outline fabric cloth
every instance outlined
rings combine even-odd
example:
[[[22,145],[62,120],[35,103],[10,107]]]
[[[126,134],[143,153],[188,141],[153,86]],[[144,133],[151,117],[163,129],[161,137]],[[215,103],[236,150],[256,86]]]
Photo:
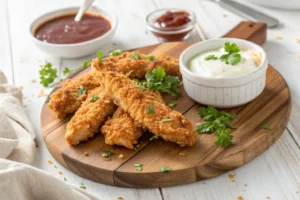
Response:
[[[83,190],[72,186],[51,175],[29,165],[34,159],[36,150],[36,146],[34,141],[35,137],[34,130],[22,106],[22,94],[21,89],[13,85],[7,83],[5,75],[0,70],[0,199],[3,200],[81,200],[96,200],[99,198],[87,193]]]

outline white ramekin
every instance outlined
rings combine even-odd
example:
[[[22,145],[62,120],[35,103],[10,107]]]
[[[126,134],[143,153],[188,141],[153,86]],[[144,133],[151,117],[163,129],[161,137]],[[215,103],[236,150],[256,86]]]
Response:
[[[221,38],[217,39],[213,39],[200,42],[193,45],[186,49],[181,55],[179,60],[180,64],[180,70],[182,74],[184,88],[188,96],[197,102],[206,105],[212,105],[221,108],[226,108],[233,107],[245,104],[251,101],[259,95],[260,95],[265,87],[266,77],[266,73],[268,65],[268,60],[265,51],[259,46],[252,42],[244,40],[232,38]],[[231,78],[208,78],[192,72],[187,68],[187,63],[194,57],[203,52],[205,52],[223,47],[226,42],[235,43],[243,50],[251,50],[259,52],[262,54],[262,64],[254,71],[245,75]]]
[[[111,22],[111,29],[103,35],[94,39],[79,43],[71,44],[53,44],[45,42],[39,40],[34,37],[34,33],[40,24],[45,22],[50,19],[72,13],[77,13],[80,7],[71,7],[53,11],[45,14],[39,17],[32,22],[30,26],[30,34],[33,41],[39,49],[51,55],[59,57],[72,58],[76,58],[85,56],[90,54],[95,53],[103,47],[106,43],[112,42],[112,38],[114,34],[117,24],[117,20],[114,14],[103,9],[93,6],[86,12],[91,13],[99,14]]]

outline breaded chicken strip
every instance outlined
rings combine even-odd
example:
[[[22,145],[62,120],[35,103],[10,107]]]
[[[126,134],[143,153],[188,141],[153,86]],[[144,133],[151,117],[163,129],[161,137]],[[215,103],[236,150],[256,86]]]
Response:
[[[138,143],[138,138],[143,134],[143,130],[141,126],[131,118],[129,114],[119,107],[112,117],[112,118],[107,120],[103,126],[102,125],[101,131],[105,136],[105,143],[111,145],[116,145],[123,146],[129,149],[133,149],[134,145]],[[159,92],[153,92],[148,89],[141,87],[140,86],[141,91],[142,89],[148,97],[149,99],[153,99],[154,101],[158,101],[163,103],[163,100]]]
[[[56,114],[58,119],[59,118],[63,118],[79,109],[82,103],[87,97],[88,92],[93,89],[99,86],[98,82],[94,80],[94,78],[91,73],[89,73],[73,80],[67,80],[63,87],[54,92],[50,97],[50,100],[48,105],[50,109],[52,109]],[[78,92],[80,88],[81,85],[85,92],[81,94]]]
[[[99,81],[99,84],[103,85],[108,93],[117,105],[122,108],[126,112],[128,112],[131,117],[140,124],[148,128],[151,132],[167,141],[175,142],[181,146],[193,146],[196,142],[196,133],[193,129],[191,122],[184,118],[182,114],[176,111],[172,110],[164,104],[154,100],[150,98],[137,88],[135,82],[124,75],[114,72],[93,72],[95,79]]]
[[[147,72],[156,68],[160,67],[164,69],[168,75],[179,76],[181,79],[181,74],[179,70],[179,66],[178,59],[174,58],[170,56],[164,55],[155,56],[152,62],[146,55],[141,53],[135,52],[125,52],[118,56],[112,56],[105,58],[101,63],[97,57],[92,61],[91,66],[94,71],[113,71],[118,72],[122,74],[128,74],[128,78],[144,79]]]
[[[102,86],[96,88],[90,92],[87,98],[82,104],[81,106],[72,118],[68,123],[66,129],[65,137],[68,142],[73,145],[77,145],[80,141],[84,141],[93,136],[95,132],[99,132],[99,127],[104,123],[108,116],[113,114],[116,109],[117,108],[113,102],[107,94]]]

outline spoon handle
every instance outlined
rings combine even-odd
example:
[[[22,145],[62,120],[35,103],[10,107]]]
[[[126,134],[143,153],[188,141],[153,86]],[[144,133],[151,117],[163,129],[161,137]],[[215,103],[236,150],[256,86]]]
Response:
[[[84,0],[81,6],[80,7],[80,8],[74,20],[77,22],[81,20],[83,15],[84,15],[85,11],[89,8],[94,1],[95,0]]]
[[[276,27],[279,23],[279,21],[275,18],[274,18],[256,10],[249,7],[233,1],[229,0],[219,0],[219,4],[223,7],[228,9],[237,14],[248,19],[256,21],[265,22],[269,28]]]

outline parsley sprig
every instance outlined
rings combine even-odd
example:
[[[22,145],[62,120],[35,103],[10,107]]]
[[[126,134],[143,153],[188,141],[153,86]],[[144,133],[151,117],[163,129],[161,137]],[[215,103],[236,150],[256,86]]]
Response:
[[[171,171],[171,167],[167,166],[161,166],[159,167],[160,171],[161,172],[165,173]]]
[[[134,164],[134,166],[137,172],[138,171],[142,171],[142,168],[143,164]]]
[[[114,150],[103,150],[104,154],[103,152],[102,157],[106,158],[110,158],[115,154]]]
[[[216,145],[226,147],[231,146],[233,143],[233,138],[231,130],[232,127],[231,122],[234,119],[238,117],[236,114],[232,114],[222,111],[220,112],[216,110],[213,106],[208,106],[207,108],[203,107],[200,108],[198,113],[203,119],[205,123],[201,124],[202,125],[197,126],[196,130],[198,134],[216,132],[217,138],[215,142]]]
[[[161,92],[168,93],[175,97],[179,97],[180,95],[179,85],[180,81],[178,77],[176,76],[174,76],[166,75],[166,73],[164,69],[160,67],[157,68],[152,70],[153,71],[148,71],[145,76],[145,78],[146,80],[141,81],[142,84],[147,87],[151,90],[153,91],[157,91]]]
[[[119,49],[115,49],[117,50],[113,50],[109,52],[109,56],[118,56],[122,54],[122,51]]]
[[[227,53],[227,54],[222,55],[220,58],[221,61],[226,63],[227,64],[235,65],[239,63],[241,60],[241,55],[239,54],[240,50],[240,48],[234,43],[230,44],[229,42],[226,42],[224,48]]]
[[[57,69],[52,68],[52,64],[50,62],[46,62],[45,65],[41,65],[40,68],[39,72],[40,76],[40,82],[44,87],[48,87],[57,77]]]

